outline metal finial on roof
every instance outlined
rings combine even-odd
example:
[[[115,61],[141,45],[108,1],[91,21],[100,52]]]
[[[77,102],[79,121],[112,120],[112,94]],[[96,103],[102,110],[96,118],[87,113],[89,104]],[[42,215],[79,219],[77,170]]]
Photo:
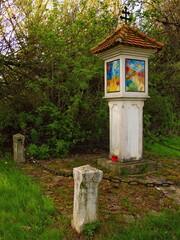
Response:
[[[129,13],[128,10],[126,6],[125,6],[123,11],[121,12],[125,15],[124,16],[120,16],[120,19],[124,19],[125,20],[125,24],[127,24],[128,19],[130,22],[132,19],[133,18],[128,18],[128,15],[130,15],[130,11]]]

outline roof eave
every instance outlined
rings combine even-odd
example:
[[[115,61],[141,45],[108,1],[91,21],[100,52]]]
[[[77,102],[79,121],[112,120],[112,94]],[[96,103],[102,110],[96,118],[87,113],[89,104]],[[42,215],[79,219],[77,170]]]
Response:
[[[144,49],[149,49],[150,51],[150,49],[154,50],[159,51],[163,48],[159,46],[146,47],[148,46],[144,47],[146,46],[144,46],[132,44],[128,44],[121,42],[120,41],[120,45],[118,40],[117,42],[116,40],[116,43],[104,48],[102,48],[98,50],[98,47],[101,47],[99,46],[98,45],[97,50],[95,48],[91,48],[92,53],[94,54],[98,54],[104,52],[117,45],[129,46],[130,47],[136,47]],[[163,45],[164,47],[164,44]]]

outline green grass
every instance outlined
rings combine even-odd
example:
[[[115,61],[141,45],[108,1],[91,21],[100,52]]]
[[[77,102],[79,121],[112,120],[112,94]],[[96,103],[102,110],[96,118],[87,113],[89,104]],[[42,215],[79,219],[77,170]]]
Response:
[[[162,140],[162,142],[168,146],[170,146],[176,148],[180,150],[180,137],[176,136],[174,136],[167,138],[163,137]]]
[[[61,231],[57,230],[54,226],[55,224],[51,217],[55,214],[55,208],[53,204],[49,199],[44,196],[38,186],[18,169],[16,167],[9,159],[0,160],[0,224],[0,240],[23,240],[27,239],[34,240],[43,240],[50,239],[54,240],[59,239],[57,240],[63,239],[63,235]]]
[[[172,211],[167,210],[164,212],[159,216],[150,215],[141,221],[136,222],[131,225],[130,227],[126,227],[124,228],[119,225],[118,226],[116,222],[114,225],[114,227],[108,235],[110,236],[108,236],[100,238],[100,240],[176,240],[180,239],[180,228],[179,224],[180,220],[180,213],[179,213]]]
[[[178,149],[179,149],[179,151],[174,149],[169,148],[160,144],[156,142],[152,143],[148,142],[145,142],[145,150],[152,153],[157,153],[162,156],[164,156],[175,157],[180,158],[180,137],[175,136],[171,138],[163,138],[161,142],[165,145]]]

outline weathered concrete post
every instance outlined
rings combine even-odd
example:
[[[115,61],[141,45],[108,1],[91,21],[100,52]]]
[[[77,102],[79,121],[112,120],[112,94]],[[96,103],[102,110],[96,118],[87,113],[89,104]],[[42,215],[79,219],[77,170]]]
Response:
[[[25,162],[24,150],[24,146],[25,138],[24,136],[18,133],[19,134],[13,135],[13,147],[14,161],[18,163]]]
[[[76,168],[73,169],[74,181],[74,202],[73,215],[72,226],[78,233],[82,232],[85,224],[92,223],[98,220],[98,216],[97,212],[98,208],[98,188],[99,184],[102,179],[103,173],[102,171],[90,166],[91,165],[87,165]]]

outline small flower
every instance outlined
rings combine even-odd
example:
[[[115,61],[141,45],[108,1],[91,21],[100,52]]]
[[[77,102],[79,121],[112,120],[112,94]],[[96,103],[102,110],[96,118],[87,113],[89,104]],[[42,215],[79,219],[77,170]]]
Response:
[[[5,162],[6,165],[8,162]]]

